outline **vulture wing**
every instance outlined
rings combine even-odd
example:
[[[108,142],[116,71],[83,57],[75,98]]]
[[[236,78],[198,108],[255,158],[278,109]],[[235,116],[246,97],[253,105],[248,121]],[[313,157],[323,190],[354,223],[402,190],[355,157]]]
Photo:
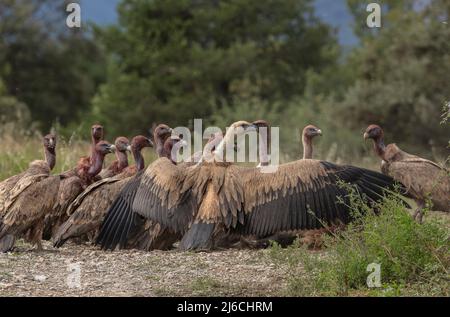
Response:
[[[392,177],[404,185],[408,194],[416,198],[424,200],[428,198],[432,200],[435,210],[450,211],[450,171],[431,161],[417,157],[383,164],[383,172]]]
[[[189,191],[183,188],[186,175],[182,168],[178,167],[166,158],[159,158],[150,165],[146,170],[139,173],[128,183],[124,187],[108,211],[107,215],[102,225],[100,233],[97,239],[97,244],[101,245],[103,249],[114,249],[119,243],[121,248],[125,247],[128,238],[130,234],[138,225],[142,225],[142,219],[139,215],[157,222],[164,226],[168,225],[173,231],[184,230],[192,219],[194,211],[190,204],[185,203],[189,197]]]
[[[67,215],[69,215],[69,216],[82,204],[86,197],[88,197],[98,190],[99,188],[105,186],[103,185],[114,183],[119,181],[123,179],[123,178],[120,174],[116,176],[103,179],[102,179],[90,185],[80,194],[76,197],[76,199],[71,202],[66,211]]]
[[[20,179],[24,176],[26,172],[22,172],[22,173],[12,176],[5,180],[1,182],[0,183],[0,218],[5,215],[6,211],[7,210],[3,207],[8,198],[9,194],[14,187]]]
[[[20,194],[25,191],[28,187],[37,182],[49,176],[50,170],[48,164],[44,161],[37,160],[31,163],[29,168],[26,172],[22,173],[19,179],[12,178],[5,187],[9,187],[8,192],[4,194],[3,202],[0,206],[0,214],[6,214],[9,208],[15,201]]]
[[[35,226],[42,225],[45,214],[49,212],[54,205],[60,182],[60,176],[48,176],[28,185],[25,190],[22,191],[21,194],[16,196],[13,203],[12,202],[7,213],[3,218],[0,225],[0,238],[8,234],[12,234],[16,235],[25,232],[26,230]]]
[[[85,191],[76,198],[68,208],[68,214],[71,214],[68,220],[59,227],[53,239],[55,247],[61,247],[67,239],[81,236],[99,228],[107,211],[112,204],[117,195],[129,180],[129,178],[123,179],[120,174],[118,176],[99,181],[87,187]]]
[[[77,176],[70,176],[70,174],[67,174],[67,178],[63,178],[61,181],[54,206],[51,213],[47,214],[45,220],[44,239],[50,239],[54,235],[61,224],[66,221],[68,217],[65,212],[70,203],[83,191],[83,187],[81,179]],[[65,177],[64,175],[61,177]]]
[[[197,177],[198,171],[197,167],[185,168],[175,165],[168,158],[159,158],[148,167],[143,175],[134,200],[132,207],[133,211],[144,217],[168,227],[177,232],[184,232],[193,218],[196,210],[195,207],[199,202],[195,200],[191,194],[192,188]]]
[[[101,226],[99,235],[96,240],[96,244],[100,244],[103,249],[109,249],[113,250],[120,243],[122,249],[125,245],[129,234],[137,223],[137,214],[132,211],[132,205],[142,178],[144,171],[141,171],[133,177],[128,180],[108,210],[105,218]]]
[[[394,182],[391,178],[382,174],[365,169],[351,166],[339,166],[328,162],[315,160],[300,160],[279,166],[277,171],[273,173],[262,173],[257,169],[247,169],[243,168],[240,174],[243,180],[246,218],[245,223],[241,229],[244,234],[256,235],[262,237],[281,231],[304,229],[314,229],[322,227],[322,222],[330,224],[337,222],[348,223],[351,219],[348,203],[348,190],[341,185],[339,181],[355,185],[359,194],[364,194],[369,200],[376,201],[382,197],[384,188],[393,188]],[[338,197],[342,198],[344,203],[340,203]]]

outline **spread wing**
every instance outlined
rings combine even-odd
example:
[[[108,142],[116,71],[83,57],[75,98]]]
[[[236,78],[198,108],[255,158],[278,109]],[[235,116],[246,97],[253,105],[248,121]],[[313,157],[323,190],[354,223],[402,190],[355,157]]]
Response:
[[[351,218],[349,207],[348,189],[340,183],[343,182],[354,185],[358,193],[366,196],[369,200],[376,201],[382,197],[384,188],[393,188],[394,183],[391,178],[382,174],[365,169],[351,166],[339,166],[325,161],[309,160],[301,160],[281,165],[275,173],[261,173],[259,169],[247,169],[243,168],[241,174],[243,181],[246,214],[245,223],[241,229],[244,234],[251,234],[263,237],[281,231],[304,229],[313,229],[322,227],[322,223],[331,224],[337,222],[348,223]]]
[[[101,226],[99,234],[95,243],[101,245],[102,249],[109,249],[113,250],[119,243],[122,249],[125,245],[129,234],[137,223],[137,214],[132,211],[132,205],[144,171],[141,171],[133,177],[128,180],[108,210]]]
[[[129,182],[124,187],[113,203],[108,212],[102,225],[100,233],[97,239],[97,244],[101,245],[103,249],[113,249],[119,244],[121,248],[125,247],[127,239],[136,226],[142,223],[140,215],[146,218],[154,220],[164,226],[169,223],[173,229],[184,230],[193,217],[194,210],[186,203],[188,196],[188,190],[183,189],[184,179],[186,175],[181,168],[174,165],[171,161],[166,158],[160,158],[152,163],[146,170],[139,173]]]
[[[185,231],[192,220],[196,211],[196,207],[200,202],[192,194],[192,188],[198,175],[198,171],[195,167],[189,168],[185,168],[175,165],[166,158],[160,158],[150,165],[146,170],[137,189],[135,198],[132,207],[133,211],[144,217],[168,227],[177,232],[181,232]]]

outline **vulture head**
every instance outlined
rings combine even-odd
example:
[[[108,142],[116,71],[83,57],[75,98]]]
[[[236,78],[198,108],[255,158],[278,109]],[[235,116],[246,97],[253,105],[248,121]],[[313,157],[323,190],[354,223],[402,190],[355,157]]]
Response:
[[[154,145],[152,141],[148,138],[144,136],[140,135],[133,137],[131,144],[131,145],[128,146],[127,150],[130,150],[128,151],[133,152],[133,150],[140,151],[144,148],[147,147],[153,147]]]
[[[372,124],[368,126],[364,134],[364,139],[372,139],[375,141],[382,139],[384,135],[384,133],[381,127],[377,125],[373,124]]]
[[[111,146],[112,150],[115,151],[124,153],[128,150],[129,150],[130,145],[129,140],[125,137],[121,136],[121,137],[116,138],[114,145]]]
[[[253,121],[252,124],[258,129],[262,127],[270,128],[270,124],[267,121],[263,120],[255,120],[257,121]]]
[[[160,124],[154,129],[154,133],[153,131],[155,141],[158,140],[164,140],[172,134],[172,129],[168,126],[164,124]]]
[[[101,140],[103,139],[104,135],[104,131],[103,126],[96,124],[91,127],[91,135],[93,140],[97,143]]]
[[[45,158],[51,170],[53,169],[56,163],[56,155],[55,151],[56,145],[56,136],[53,134],[47,134],[43,139],[43,143],[45,151]]]
[[[231,124],[222,140],[216,145],[214,144],[214,140],[218,140],[215,138],[213,138],[213,141],[209,141],[209,147],[215,146],[214,155],[214,159],[217,161],[224,161],[224,150],[227,144],[233,144],[233,150],[236,150],[235,137],[236,136],[238,137],[245,134],[247,132],[256,131],[257,127],[253,124],[246,121],[238,121]]]
[[[95,149],[95,151],[98,155],[103,156],[113,152],[115,147],[106,141],[100,141],[96,144]]]
[[[48,134],[44,136],[43,140],[43,144],[46,150],[47,150],[50,152],[54,153],[56,145],[56,136],[53,134]]]
[[[306,138],[311,139],[315,137],[316,136],[321,136],[322,134],[322,130],[317,127],[313,125],[308,125],[303,129],[302,134],[302,136]]]
[[[373,140],[373,145],[375,153],[383,160],[388,161],[388,158],[386,158],[386,149],[383,138],[384,138],[384,133],[381,127],[377,125],[373,124],[369,125],[364,134],[364,140],[371,139]]]

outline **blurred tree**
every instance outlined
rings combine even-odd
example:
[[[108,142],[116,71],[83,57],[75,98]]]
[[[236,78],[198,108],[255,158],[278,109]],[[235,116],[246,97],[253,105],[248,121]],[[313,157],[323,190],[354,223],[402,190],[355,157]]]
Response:
[[[240,0],[123,0],[118,9],[120,20],[119,25],[100,31],[109,52],[108,80],[94,99],[94,116],[106,124],[115,132],[141,132],[155,122],[166,122],[171,125],[186,124],[191,118],[206,118],[219,108],[227,107],[234,108],[235,96],[240,94],[240,86],[249,82],[258,98],[269,101],[277,100],[281,102],[302,94],[306,83],[306,74],[308,70],[320,72],[329,65],[335,64],[338,55],[335,39],[329,27],[319,21],[313,14],[312,0],[276,0],[262,1]]]
[[[91,99],[104,75],[104,65],[101,51],[96,44],[86,26],[80,29],[69,29],[66,25],[65,1],[37,0],[1,0],[0,5],[0,74],[3,78],[7,93],[27,104],[33,120],[38,121],[42,130],[47,130],[57,119],[63,125],[80,119],[82,113],[89,109]]]
[[[444,148],[450,134],[449,125],[439,125],[442,106],[450,99],[450,29],[448,23],[450,15],[450,2],[442,0],[427,1],[424,6],[406,10],[403,5],[393,6],[383,15],[384,24],[376,35],[364,38],[362,47],[355,50],[347,66],[355,69],[355,81],[346,92],[343,101],[337,104],[337,119],[341,121],[346,128],[362,130],[368,123],[377,123],[384,126],[389,141],[409,144],[411,149],[428,153],[431,145]],[[349,3],[362,3],[363,1],[349,0]],[[404,5],[409,1],[396,1]]]

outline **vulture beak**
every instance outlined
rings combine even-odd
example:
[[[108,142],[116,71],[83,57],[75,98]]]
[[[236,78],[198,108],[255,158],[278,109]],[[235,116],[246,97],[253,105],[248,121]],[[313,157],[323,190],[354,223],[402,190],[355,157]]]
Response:
[[[112,153],[116,151],[116,146],[114,145],[107,145],[107,149],[111,152],[109,153]]]
[[[363,136],[364,136],[364,139],[368,139],[369,137],[369,135],[366,131]]]
[[[132,152],[132,148],[131,145],[128,145],[126,148],[126,150],[130,152],[131,153]]]
[[[147,138],[147,140],[152,148],[153,147],[154,147],[153,141],[149,138]]]
[[[322,136],[322,130],[320,129],[318,129],[317,132],[318,135]]]

